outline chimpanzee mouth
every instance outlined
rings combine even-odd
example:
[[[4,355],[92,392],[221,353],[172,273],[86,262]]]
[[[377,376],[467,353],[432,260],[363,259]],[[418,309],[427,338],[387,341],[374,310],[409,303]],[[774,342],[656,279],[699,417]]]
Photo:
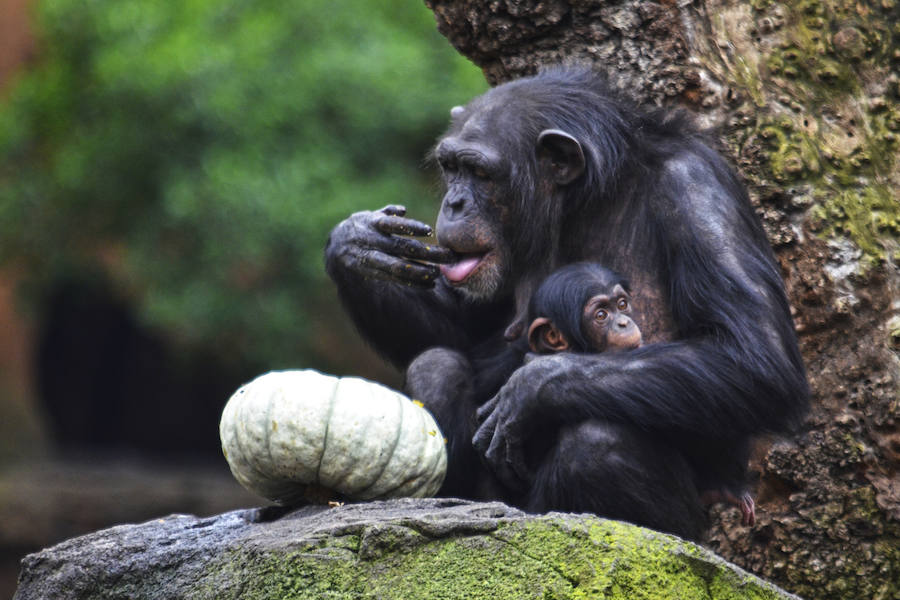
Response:
[[[439,266],[444,277],[452,284],[460,284],[470,276],[478,267],[486,256],[485,252],[480,254],[464,254],[459,261],[453,264],[446,264]]]

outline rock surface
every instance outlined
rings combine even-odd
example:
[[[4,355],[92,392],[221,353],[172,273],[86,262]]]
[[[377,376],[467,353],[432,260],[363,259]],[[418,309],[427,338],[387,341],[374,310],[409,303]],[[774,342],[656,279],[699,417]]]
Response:
[[[577,598],[778,599],[797,598],[745,572],[704,549],[680,539],[624,523],[571,514],[528,515],[499,503],[475,503],[450,499],[403,499],[335,507],[309,506],[289,512],[275,507],[235,511],[204,519],[186,515],[174,515],[136,525],[122,525],[77,538],[25,557],[15,600],[59,598],[78,599],[239,598],[243,599],[330,598]]]

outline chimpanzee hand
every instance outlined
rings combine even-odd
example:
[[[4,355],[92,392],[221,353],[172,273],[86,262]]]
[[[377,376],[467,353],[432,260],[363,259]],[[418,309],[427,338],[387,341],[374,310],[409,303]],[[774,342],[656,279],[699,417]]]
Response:
[[[334,273],[335,268],[346,270],[365,277],[400,282],[407,285],[427,288],[432,287],[440,272],[438,266],[424,263],[444,263],[453,261],[453,252],[443,247],[400,236],[428,236],[433,232],[429,225],[404,217],[406,210],[403,206],[391,205],[376,211],[364,211],[355,213],[335,227],[331,234],[326,250],[326,262],[329,272]]]
[[[554,380],[568,370],[568,357],[562,354],[547,356],[534,356],[515,372],[494,397],[479,408],[477,415],[480,424],[473,439],[473,444],[480,455],[484,457],[499,480],[511,490],[521,490],[531,483],[534,474],[525,459],[525,445],[530,435],[538,425],[544,426],[553,413],[548,399],[544,397],[547,383]]]

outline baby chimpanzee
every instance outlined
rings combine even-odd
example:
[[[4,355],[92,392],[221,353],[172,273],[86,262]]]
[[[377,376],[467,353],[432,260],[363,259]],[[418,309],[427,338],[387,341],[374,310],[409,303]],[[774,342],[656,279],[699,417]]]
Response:
[[[407,369],[405,390],[410,396],[422,401],[438,421],[473,413],[473,409],[491,398],[512,373],[527,361],[528,350],[540,355],[568,351],[588,353],[611,352],[638,349],[642,343],[642,335],[633,318],[629,285],[622,276],[596,263],[580,262],[560,268],[543,281],[530,300],[527,321],[529,325],[527,338],[485,354],[469,356],[448,348],[433,348],[419,355]],[[497,497],[497,483],[484,469],[472,454],[471,437],[458,436],[448,438],[449,471],[440,495]],[[701,489],[697,492],[704,503],[728,502],[741,508],[744,524],[755,523],[754,504],[743,483],[745,465],[734,465],[735,476],[728,478],[736,483],[714,490]]]
[[[544,354],[569,350],[580,352],[606,352],[640,348],[642,341],[641,332],[631,316],[632,309],[629,285],[622,276],[596,263],[580,262],[558,269],[544,280],[530,300],[528,315],[528,343],[532,352]],[[753,525],[755,521],[755,506],[752,496],[745,490],[744,475],[745,465],[735,465],[734,470],[740,472],[733,479],[733,484],[721,489],[702,490],[700,496],[706,505],[724,502],[740,507],[743,525]]]
[[[570,350],[581,352],[604,352],[638,348],[642,342],[641,332],[631,317],[631,300],[627,283],[621,276],[595,263],[584,262],[567,266],[556,271],[546,278],[532,297],[529,307],[528,343],[532,352],[549,353]]]

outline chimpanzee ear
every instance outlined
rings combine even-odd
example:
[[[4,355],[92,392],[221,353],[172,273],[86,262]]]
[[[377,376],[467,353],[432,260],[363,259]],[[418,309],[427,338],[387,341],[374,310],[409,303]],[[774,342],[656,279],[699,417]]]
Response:
[[[529,328],[528,335],[529,346],[532,352],[544,354],[564,351],[568,349],[569,345],[568,341],[550,320],[543,317],[534,320]]]
[[[561,130],[553,129],[546,129],[539,134],[537,145],[537,154],[539,162],[546,165],[551,171],[555,182],[560,185],[567,185],[579,177],[585,171],[585,158],[581,145],[575,137]]]

